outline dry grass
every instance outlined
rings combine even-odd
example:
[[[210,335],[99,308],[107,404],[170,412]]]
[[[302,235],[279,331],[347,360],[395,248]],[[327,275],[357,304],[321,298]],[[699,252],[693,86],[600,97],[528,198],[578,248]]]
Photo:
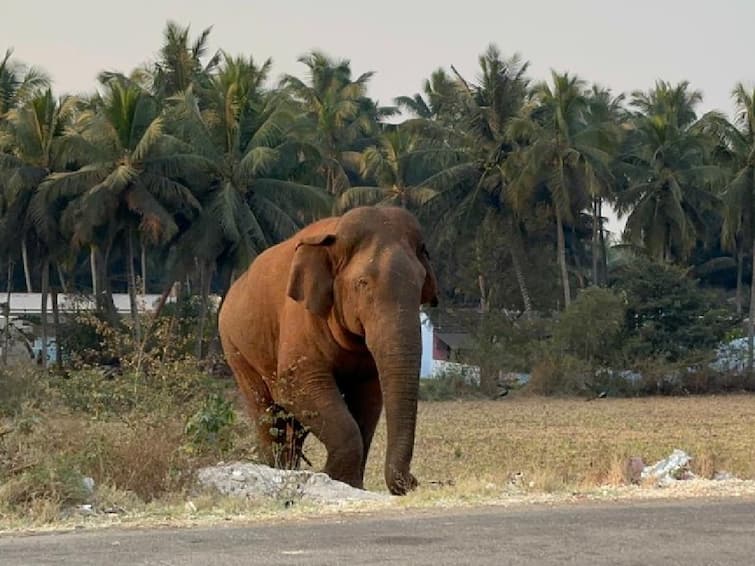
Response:
[[[633,456],[652,464],[678,447],[693,456],[692,470],[706,479],[723,469],[742,479],[755,480],[755,395],[611,399],[586,402],[582,399],[550,399],[511,395],[502,401],[421,402],[412,472],[420,479],[420,489],[390,505],[417,507],[487,503],[512,504],[586,497],[655,497],[670,490],[644,489],[652,486],[630,486],[626,463]],[[206,457],[196,458],[185,453],[181,417],[161,418],[152,423],[91,422],[83,416],[57,415],[34,426],[33,433],[5,436],[6,458],[19,469],[41,461],[45,479],[24,474],[0,487],[0,530],[78,524],[182,524],[328,513],[328,508],[281,509],[274,505],[192,493],[186,481],[195,465],[211,463]],[[123,515],[88,518],[66,515],[64,471],[72,466],[94,478],[98,486],[93,502],[97,508],[115,507],[127,511]],[[385,453],[385,422],[381,418],[367,468],[366,488],[384,493],[383,464]],[[755,493],[755,482],[697,484],[680,481],[678,496]],[[234,426],[234,449],[225,459],[245,459],[252,455],[253,429],[243,417]],[[308,438],[304,451],[317,470],[324,464],[324,448],[315,438]],[[14,512],[7,502],[20,501]]]
[[[432,402],[420,403],[413,471],[424,486],[455,484],[457,492],[465,486],[471,489],[483,489],[492,485],[499,489],[515,482],[530,490],[547,492],[627,483],[626,460],[639,455],[648,465],[666,456],[676,447],[693,455],[692,470],[700,476],[710,478],[717,471],[726,470],[743,479],[755,479],[755,395],[732,395],[727,396],[675,397],[594,400],[516,397],[498,401]],[[381,419],[368,463],[366,486],[374,490],[385,490],[382,473],[385,450],[385,424]],[[316,441],[309,439],[305,449],[316,467],[323,462],[323,449]]]

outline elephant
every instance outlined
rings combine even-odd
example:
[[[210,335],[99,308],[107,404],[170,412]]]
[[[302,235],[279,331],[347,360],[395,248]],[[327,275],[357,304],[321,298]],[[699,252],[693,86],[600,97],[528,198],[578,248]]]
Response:
[[[247,410],[256,426],[260,459],[272,467],[298,467],[304,436],[310,432],[325,445],[327,456],[323,471],[334,479],[364,490],[364,472],[372,438],[384,405],[387,430],[387,451],[384,466],[385,484],[392,495],[404,495],[418,485],[410,470],[414,447],[422,345],[419,312],[421,305],[438,306],[438,285],[417,218],[406,209],[390,206],[362,206],[309,224],[288,239],[263,251],[231,286],[219,311],[219,332],[223,350]],[[281,453],[284,434],[294,446]]]

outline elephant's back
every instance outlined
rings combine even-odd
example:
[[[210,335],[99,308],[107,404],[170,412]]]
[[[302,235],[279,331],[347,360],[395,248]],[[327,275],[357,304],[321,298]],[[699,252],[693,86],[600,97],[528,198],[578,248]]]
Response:
[[[273,359],[277,348],[278,320],[277,313],[285,295],[285,287],[280,284],[281,279],[285,280],[287,269],[281,260],[281,253],[269,254],[272,247],[256,258],[247,270],[231,286],[223,302],[218,321],[221,339],[234,345],[257,371],[263,372]]]
[[[266,372],[268,364],[274,369],[274,361],[276,356],[279,331],[279,317],[286,299],[286,292],[291,264],[299,240],[304,237],[335,229],[337,218],[326,218],[307,226],[290,238],[269,248],[258,255],[248,268],[231,286],[224,300],[219,316],[219,329],[222,340],[229,341],[261,372]]]

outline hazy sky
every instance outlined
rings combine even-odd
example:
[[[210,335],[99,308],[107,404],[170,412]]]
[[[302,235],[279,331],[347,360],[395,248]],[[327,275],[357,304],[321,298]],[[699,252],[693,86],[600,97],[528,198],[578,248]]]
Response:
[[[618,91],[650,88],[657,77],[672,81],[687,79],[704,93],[703,109],[716,108],[731,112],[730,92],[735,82],[755,79],[755,66],[752,62],[752,25],[755,20],[755,2],[744,0],[695,1],[691,0],[635,0],[630,2],[582,0],[544,2],[517,0],[447,2],[408,1],[357,2],[340,0],[259,2],[235,0],[132,0],[118,3],[101,0],[70,0],[42,2],[3,0],[0,10],[0,49],[12,46],[18,59],[44,67],[54,78],[57,91],[79,91],[93,89],[97,72],[105,68],[127,71],[154,56],[161,43],[161,33],[168,18],[192,26],[193,34],[212,24],[211,47],[273,60],[273,77],[286,73],[302,73],[303,66],[295,59],[315,46],[334,56],[350,58],[355,73],[376,70],[370,93],[385,104],[397,95],[418,92],[424,79],[437,67],[453,64],[465,75],[477,74],[477,58],[489,42],[495,42],[505,55],[519,51],[531,64],[531,76],[546,79],[549,69],[568,70]]]
[[[14,46],[17,59],[41,66],[53,76],[57,93],[93,90],[97,72],[106,68],[126,72],[153,57],[161,45],[163,29],[168,18],[191,26],[193,36],[212,24],[211,50],[221,47],[233,54],[251,54],[257,59],[273,58],[273,79],[284,73],[303,74],[304,66],[295,59],[315,47],[333,56],[350,58],[354,74],[375,70],[369,93],[385,105],[398,95],[418,93],[424,80],[436,67],[454,65],[465,77],[476,77],[478,55],[493,41],[506,56],[518,52],[531,63],[530,74],[534,79],[547,79],[550,69],[570,72],[619,92],[650,88],[658,77],[673,82],[686,79],[705,96],[700,111],[716,108],[731,114],[730,92],[737,80],[749,85],[755,78],[755,65],[752,61],[752,26],[755,21],[755,3],[751,0],[719,0],[713,3],[696,0],[634,0],[630,2],[587,0],[552,1],[518,0],[446,2],[391,0],[364,2],[339,0],[258,2],[237,0],[133,0],[118,3],[101,0],[53,0],[44,3],[22,0],[3,0],[0,9],[0,50]]]

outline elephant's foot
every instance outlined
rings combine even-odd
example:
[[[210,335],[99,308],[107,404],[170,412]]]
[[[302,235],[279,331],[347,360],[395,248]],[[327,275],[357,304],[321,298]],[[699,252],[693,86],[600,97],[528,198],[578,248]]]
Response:
[[[328,458],[323,472],[333,479],[342,482],[359,489],[364,489],[364,483],[362,469],[362,463],[363,451],[361,437],[356,436],[342,446],[334,450],[328,452]]]
[[[386,471],[386,484],[389,490],[392,495],[402,496],[415,489],[419,483],[415,476],[408,471],[404,472],[392,468]]]

